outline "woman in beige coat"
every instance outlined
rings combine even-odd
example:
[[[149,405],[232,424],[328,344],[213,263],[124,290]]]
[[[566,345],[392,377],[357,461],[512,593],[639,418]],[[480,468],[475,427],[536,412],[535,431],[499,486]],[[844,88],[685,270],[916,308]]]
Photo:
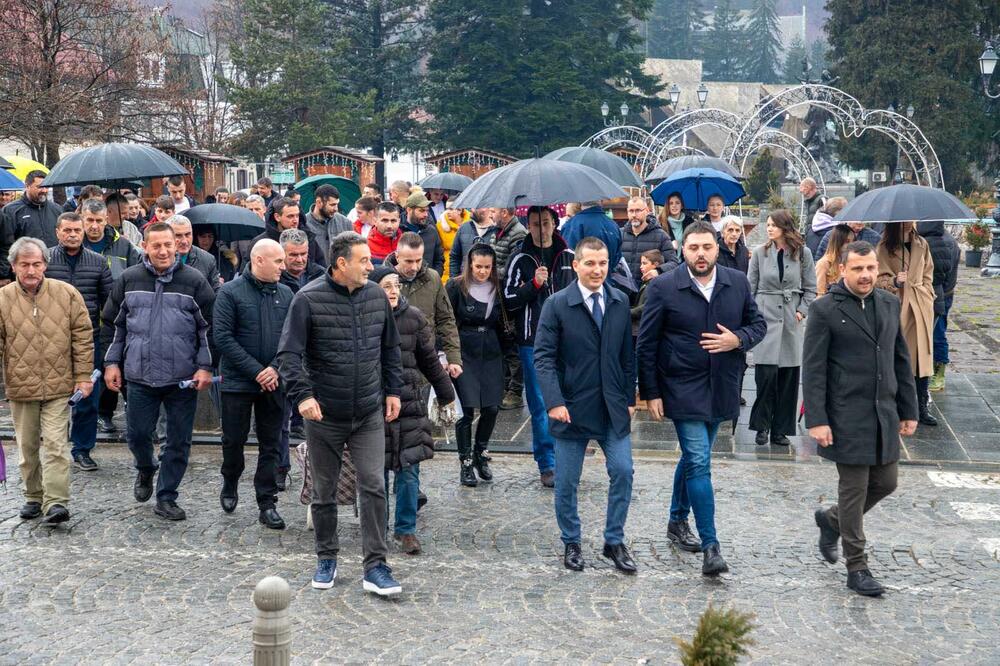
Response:
[[[906,340],[916,381],[920,424],[936,426],[938,421],[928,411],[928,381],[933,372],[933,330],[935,293],[933,286],[933,262],[927,242],[916,233],[912,222],[887,223],[880,244],[876,247],[879,266],[877,286],[897,295],[901,302],[901,330]]]

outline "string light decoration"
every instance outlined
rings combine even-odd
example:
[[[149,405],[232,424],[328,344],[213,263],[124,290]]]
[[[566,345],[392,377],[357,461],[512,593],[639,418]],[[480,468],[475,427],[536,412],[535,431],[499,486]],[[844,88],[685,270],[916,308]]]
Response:
[[[319,171],[316,167],[333,168],[338,172],[332,175],[340,175],[359,183],[362,179],[373,180],[374,164],[383,160],[378,157],[335,146],[326,146],[282,158],[282,163],[291,164],[296,175],[297,181],[318,173],[329,173],[329,171]]]
[[[436,154],[425,159],[426,163],[435,167],[440,172],[459,172],[474,178],[496,168],[508,165],[516,161],[515,157],[492,151],[476,148],[470,148]]]

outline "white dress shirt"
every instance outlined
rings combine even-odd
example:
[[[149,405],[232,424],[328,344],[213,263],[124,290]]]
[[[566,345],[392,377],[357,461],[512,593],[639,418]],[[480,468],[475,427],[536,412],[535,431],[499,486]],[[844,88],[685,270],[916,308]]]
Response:
[[[708,283],[703,285],[690,270],[690,268],[687,268],[689,275],[694,283],[699,289],[706,300],[710,303],[716,282],[717,274],[717,268],[713,268],[711,277]]]
[[[606,309],[604,301],[603,286],[597,290],[593,291],[583,285],[577,280],[577,284],[583,298],[585,304],[589,312],[593,315],[593,302],[591,298],[592,294],[597,294],[602,313],[606,313]]]

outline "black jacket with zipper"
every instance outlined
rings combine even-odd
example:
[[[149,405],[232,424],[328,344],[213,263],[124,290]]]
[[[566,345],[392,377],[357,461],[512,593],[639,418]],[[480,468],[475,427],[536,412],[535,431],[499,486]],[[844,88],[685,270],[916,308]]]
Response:
[[[542,264],[542,250],[536,247],[530,234],[525,236],[520,247],[514,251],[509,261],[504,282],[504,299],[507,309],[516,317],[515,334],[519,346],[533,346],[540,313],[546,299],[575,280],[576,276],[572,266],[574,255],[557,231],[553,235],[553,259],[548,267],[549,276],[543,285],[535,282],[535,272]]]

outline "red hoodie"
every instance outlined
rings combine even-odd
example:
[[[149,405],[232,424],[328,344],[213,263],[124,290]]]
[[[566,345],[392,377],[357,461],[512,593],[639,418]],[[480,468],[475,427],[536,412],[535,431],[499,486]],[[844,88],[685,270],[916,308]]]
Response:
[[[373,228],[367,239],[371,254],[372,262],[377,265],[382,263],[387,255],[395,251],[397,246],[400,234],[398,232],[391,238],[386,237],[379,233],[377,229]]]

